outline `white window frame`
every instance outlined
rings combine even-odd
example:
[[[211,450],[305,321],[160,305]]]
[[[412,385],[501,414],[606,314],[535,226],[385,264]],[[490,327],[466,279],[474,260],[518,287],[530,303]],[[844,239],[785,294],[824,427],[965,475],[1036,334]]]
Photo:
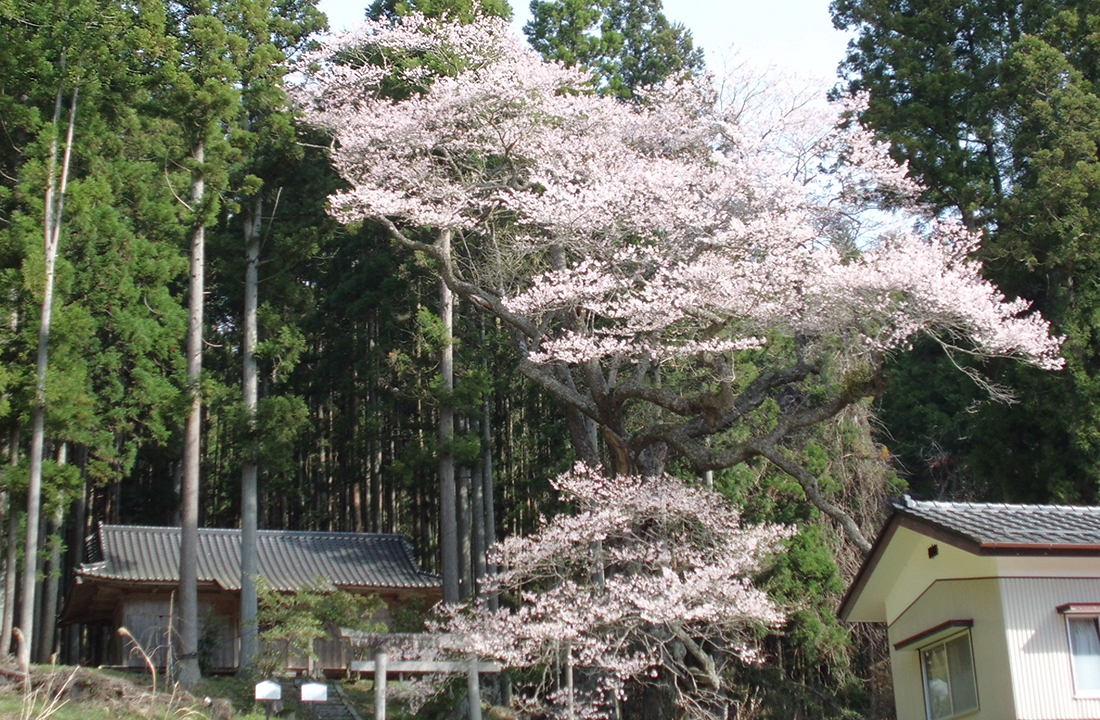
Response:
[[[1064,612],[1065,627],[1069,652],[1070,671],[1073,680],[1074,698],[1079,699],[1093,699],[1100,698],[1100,682],[1096,689],[1080,689],[1078,681],[1078,671],[1073,636],[1070,626],[1071,621],[1076,621],[1086,620],[1090,621],[1100,641],[1100,615],[1096,614],[1075,612]]]
[[[976,713],[980,710],[976,666],[974,659],[973,644],[970,630],[966,629],[923,646],[918,649],[918,661],[920,666],[922,690],[925,703],[925,717],[929,720],[933,720],[933,709],[929,685],[930,681],[926,672],[926,654],[942,647],[946,649],[948,644],[965,638],[967,648],[970,658],[970,676],[973,686],[975,703],[974,707],[937,718],[934,720],[950,720]],[[955,702],[954,692],[948,687],[953,709]],[[950,683],[950,669],[948,673]]]

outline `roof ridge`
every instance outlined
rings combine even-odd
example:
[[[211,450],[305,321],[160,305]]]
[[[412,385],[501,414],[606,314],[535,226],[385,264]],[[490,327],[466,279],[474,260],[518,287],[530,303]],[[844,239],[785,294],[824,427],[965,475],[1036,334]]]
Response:
[[[397,533],[364,532],[344,531],[278,529],[259,529],[258,533],[285,533],[317,535],[327,535],[347,537],[357,537],[404,538],[403,534]],[[160,526],[116,524],[100,523],[100,527],[106,530],[135,530],[169,532],[178,532],[182,529],[178,526]],[[211,528],[199,527],[198,532],[215,533],[240,533],[242,528]]]
[[[279,529],[261,529],[257,532],[264,533],[291,533],[317,535],[352,536],[371,537],[404,538],[404,536],[400,533],[361,532],[349,531],[327,531],[305,530]],[[232,531],[239,532],[240,528],[231,528]]]
[[[438,587],[440,578],[420,567],[407,539],[399,533],[360,533],[331,531],[261,530],[259,536],[259,570],[276,589],[291,589],[314,577],[323,577],[336,586],[412,589]],[[84,563],[81,568],[82,575],[140,582],[167,582],[178,576],[178,553],[181,531],[179,527],[101,524],[99,533],[104,549],[102,561],[95,565]],[[241,532],[239,528],[200,528],[199,582],[215,582],[225,590],[239,587],[239,557]]]
[[[921,507],[950,508],[960,507],[971,508],[1012,509],[1062,510],[1092,512],[1100,512],[1100,505],[1041,504],[1037,503],[1001,503],[969,501],[918,500],[908,497],[901,503],[894,502],[895,506],[901,509],[912,509]]]

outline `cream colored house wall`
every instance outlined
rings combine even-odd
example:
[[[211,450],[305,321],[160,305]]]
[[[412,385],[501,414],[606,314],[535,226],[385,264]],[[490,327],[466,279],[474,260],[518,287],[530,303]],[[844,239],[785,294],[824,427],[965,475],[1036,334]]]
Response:
[[[996,560],[998,576],[1004,577],[1083,578],[1087,579],[1100,577],[1100,557],[1077,556],[997,556]]]
[[[1056,609],[1065,603],[1100,602],[1100,558],[1043,556],[977,556],[908,529],[900,527],[878,569],[888,583],[883,603],[892,645],[947,621],[973,619],[971,635],[979,697],[979,711],[966,717],[975,720],[1090,720],[1100,718],[1100,699],[1074,698],[1069,652],[1064,618]],[[922,720],[926,717],[918,646],[891,653],[898,720]],[[932,544],[938,549],[934,557],[928,557]]]
[[[900,552],[884,560],[897,565],[899,569],[898,576],[886,595],[885,606],[887,622],[891,624],[936,581],[943,579],[993,577],[997,575],[997,565],[994,558],[978,556],[902,527],[891,543],[891,550],[897,548]],[[934,545],[937,551],[934,557],[929,557],[929,548]]]
[[[1009,720],[1015,718],[1012,693],[1006,691],[1011,676],[1008,650],[1003,622],[1002,595],[997,577],[975,579],[931,579],[923,592],[898,615],[888,629],[894,682],[895,700],[898,720],[924,720],[926,716],[920,657],[921,643],[898,651],[892,648],[895,644],[951,620],[974,620],[970,631],[980,710],[964,717],[975,720]]]
[[[844,604],[844,618],[852,622],[887,622],[898,720],[924,720],[926,715],[919,649],[947,638],[943,633],[901,651],[892,650],[893,645],[952,620],[972,620],[971,636],[980,710],[965,716],[966,720],[1100,720],[1100,698],[1075,698],[1070,654],[1065,619],[1056,609],[1068,603],[1100,603],[1100,557],[1096,553],[1075,555],[1039,555],[1040,548],[1020,548],[1036,554],[1011,556],[1012,547],[987,548],[988,555],[974,554],[951,545],[952,535],[936,530],[902,518],[881,536],[870,574],[860,577],[852,599]]]
[[[1001,579],[1001,602],[1003,606],[1010,657],[1012,686],[1017,716],[1021,720],[1086,720],[1100,718],[1100,699],[1075,699],[1065,618],[1056,611],[1063,604],[1100,601],[1100,577],[1007,577]],[[1061,571],[1067,573],[1091,571],[1095,576],[1097,560],[1093,559],[1089,570],[1087,560],[1068,558],[1005,558],[1005,571],[1029,570],[1033,574]]]

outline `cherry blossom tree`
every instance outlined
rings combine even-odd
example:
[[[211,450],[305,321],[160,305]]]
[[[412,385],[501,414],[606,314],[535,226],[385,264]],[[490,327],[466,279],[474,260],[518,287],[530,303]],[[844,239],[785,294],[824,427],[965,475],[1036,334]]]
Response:
[[[536,536],[502,543],[494,588],[511,600],[498,614],[476,607],[454,612],[450,627],[483,654],[516,666],[562,670],[552,684],[567,715],[597,714],[625,690],[651,680],[673,690],[683,711],[693,717],[721,716],[730,701],[722,677],[729,664],[754,660],[753,631],[781,622],[781,613],[747,581],[785,531],[740,526],[736,515],[710,492],[687,488],[664,472],[670,458],[701,472],[763,459],[795,478],[809,500],[865,552],[871,547],[856,520],[827,497],[795,451],[806,431],[879,390],[885,359],[922,335],[936,339],[950,355],[1010,356],[1044,368],[1060,368],[1059,341],[1024,301],[1009,301],[980,276],[975,236],[950,219],[938,219],[916,203],[919,189],[858,124],[838,122],[856,108],[833,108],[803,96],[775,99],[771,86],[720,93],[705,79],[683,79],[641,92],[630,105],[596,96],[585,74],[537,59],[497,20],[454,25],[408,14],[398,22],[375,22],[330,39],[298,65],[297,101],[309,122],[332,133],[332,158],[348,188],[330,197],[333,215],[345,222],[375,222],[431,264],[458,299],[494,317],[514,334],[520,371],[558,400],[566,415],[576,453],[585,466],[557,481],[578,512],[548,522]]]
[[[530,537],[512,537],[494,548],[495,561],[505,568],[490,579],[490,589],[513,601],[515,609],[490,610],[485,604],[453,608],[446,628],[461,645],[454,649],[493,658],[512,668],[560,668],[560,672],[534,675],[533,686],[520,693],[520,704],[532,709],[548,705],[574,717],[604,717],[630,686],[662,682],[675,689],[676,702],[691,718],[727,717],[725,670],[729,663],[757,662],[756,631],[781,624],[784,615],[748,580],[790,532],[781,526],[744,525],[722,496],[713,491],[690,487],[670,475],[608,477],[599,469],[580,464],[556,479],[555,486],[576,513],[559,515]]]
[[[595,467],[602,452],[611,474],[659,476],[672,456],[703,472],[763,458],[798,480],[807,497],[865,553],[871,546],[854,519],[826,498],[793,449],[803,431],[879,390],[884,360],[922,334],[937,339],[949,353],[1015,357],[1044,368],[1060,368],[1059,342],[1024,300],[1009,301],[983,278],[971,254],[979,239],[954,220],[936,219],[916,203],[917,187],[862,127],[837,122],[845,110],[823,111],[821,103],[795,103],[771,114],[765,126],[748,122],[744,103],[724,106],[706,80],[669,81],[630,105],[595,96],[584,73],[541,61],[512,37],[503,21],[488,19],[461,26],[411,15],[398,22],[370,23],[329,41],[302,62],[296,99],[309,122],[333,133],[332,159],[349,187],[331,197],[332,213],[343,222],[379,222],[397,242],[422,253],[461,300],[494,316],[514,332],[521,372],[561,402],[579,459]]]

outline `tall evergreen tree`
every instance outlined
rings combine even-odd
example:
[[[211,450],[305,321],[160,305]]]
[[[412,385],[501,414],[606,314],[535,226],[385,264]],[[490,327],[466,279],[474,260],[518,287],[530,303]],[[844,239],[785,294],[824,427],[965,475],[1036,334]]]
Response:
[[[128,207],[130,198],[151,185],[146,175],[131,188],[121,175],[136,179],[148,170],[139,161],[156,132],[142,126],[139,109],[146,91],[147,68],[162,56],[157,32],[159,4],[137,3],[124,8],[102,2],[69,2],[56,4],[12,3],[17,22],[0,24],[5,61],[11,64],[0,89],[9,152],[4,154],[3,223],[0,234],[3,249],[4,307],[13,331],[3,350],[8,367],[34,366],[32,348],[47,349],[42,329],[48,327],[48,363],[42,363],[33,384],[23,372],[13,399],[18,409],[12,421],[39,425],[41,432],[11,433],[11,460],[19,455],[16,436],[32,438],[29,505],[51,506],[51,515],[62,501],[62,474],[44,455],[50,445],[61,454],[67,442],[92,448],[79,454],[83,467],[102,475],[126,473],[129,454],[163,420],[161,406],[147,393],[164,391],[171,368],[159,364],[164,357],[157,328],[172,322],[171,303],[164,303],[163,283],[173,272],[160,265],[164,254],[149,243],[139,224],[150,208]],[[24,659],[31,655],[34,629],[25,616],[36,614],[35,553],[28,553],[23,605]],[[59,88],[71,105],[72,89],[79,88],[79,112],[71,137],[60,136]],[[66,153],[72,158],[61,224],[60,202],[39,197],[43,186],[59,201]],[[38,508],[30,507],[27,524],[29,545],[37,545]],[[153,237],[171,237],[174,225],[159,217]],[[19,485],[21,472],[14,468],[7,478],[9,490]],[[55,285],[51,304],[46,271],[52,264]],[[115,389],[136,377],[142,380],[127,392],[115,393]],[[97,283],[116,281],[108,298]],[[164,178],[164,166],[158,161],[153,177]],[[111,144],[125,135],[127,143]],[[34,327],[36,340],[26,337]],[[114,303],[113,313],[103,303]]]
[[[1073,0],[1050,3],[902,2],[894,0],[836,0],[832,7],[836,26],[858,32],[843,66],[847,92],[870,95],[863,121],[893,143],[894,152],[927,187],[926,198],[939,209],[960,215],[970,227],[986,232],[981,252],[988,276],[1011,296],[1031,298],[1066,341],[1067,370],[1057,374],[1035,373],[1015,365],[996,363],[980,368],[995,382],[1014,390],[1018,402],[1005,408],[948,375],[951,362],[939,360],[941,370],[932,374],[908,359],[894,366],[895,379],[884,397],[885,421],[897,440],[903,464],[912,472],[917,491],[929,495],[953,494],[1025,501],[1090,501],[1096,498],[1100,477],[1100,328],[1095,317],[1100,298],[1094,289],[1097,228],[1088,209],[1096,202],[1098,169],[1095,84],[1100,78],[1092,30],[1095,3]]]
[[[506,0],[446,0],[375,0],[367,10],[367,15],[372,18],[387,17],[400,17],[410,12],[418,12],[429,17],[448,17],[464,23],[472,21],[477,15],[481,14],[508,19],[512,18],[512,8]]]
[[[188,330],[186,351],[188,391],[191,401],[185,429],[181,491],[180,598],[180,681],[189,688],[199,680],[198,651],[199,629],[197,590],[197,555],[201,450],[203,318],[205,286],[205,231],[218,212],[220,192],[225,183],[225,165],[230,148],[225,138],[226,127],[240,112],[239,98],[240,68],[236,63],[247,46],[247,40],[228,29],[225,21],[235,10],[232,3],[214,5],[205,1],[173,3],[169,10],[179,55],[178,70],[169,75],[172,105],[169,110],[182,127],[189,151],[187,160],[191,175],[189,200],[184,203],[191,214]]]
[[[324,27],[323,17],[312,2],[240,0],[222,3],[183,3],[173,6],[181,63],[180,71],[170,78],[175,115],[189,141],[192,176],[190,209],[192,213],[190,307],[188,337],[188,380],[192,402],[185,432],[182,492],[181,589],[181,680],[192,684],[198,676],[197,656],[198,628],[195,579],[197,531],[200,509],[199,479],[203,456],[201,445],[203,316],[206,287],[206,231],[220,214],[222,197],[232,200],[226,209],[247,218],[245,235],[253,255],[252,266],[257,262],[260,223],[264,205],[264,193],[275,194],[278,188],[265,187],[265,176],[298,152],[282,86],[283,68],[281,64],[311,34]],[[255,512],[255,472],[250,472],[243,483],[249,495],[242,503],[249,510],[244,520],[247,541],[254,546]],[[245,552],[245,616],[254,616],[254,548]],[[246,638],[245,656],[254,655],[255,644],[251,631]],[[246,392],[254,400],[254,383]]]
[[[229,27],[248,42],[238,61],[240,67],[242,115],[230,138],[242,157],[234,169],[245,256],[243,311],[241,317],[242,394],[249,435],[255,431],[259,384],[256,354],[258,339],[259,273],[265,198],[278,197],[281,189],[267,186],[281,164],[298,160],[301,155],[283,86],[284,60],[296,52],[309,36],[325,28],[324,18],[311,1],[271,3],[266,0],[248,0],[239,4]],[[241,482],[241,669],[249,671],[259,651],[257,628],[257,596],[258,460],[254,447],[244,457]]]
[[[461,597],[470,595],[472,582],[461,581],[470,565],[470,533],[468,527],[460,527],[462,515],[468,517],[469,497],[462,497],[456,482],[455,435],[456,409],[454,405],[455,376],[454,355],[454,321],[456,304],[453,291],[441,280],[439,286],[440,326],[442,333],[439,355],[439,371],[440,375],[438,433],[438,463],[440,510],[439,542],[444,603],[457,603]],[[511,16],[511,7],[502,0],[496,0],[478,5],[470,0],[376,0],[367,13],[372,17],[399,17],[411,11],[416,11],[428,17],[446,17],[457,22],[467,23],[482,15],[506,18]],[[438,242],[449,247],[451,240],[450,230],[440,232]]]
[[[593,72],[603,91],[625,99],[632,98],[639,88],[656,84],[677,73],[702,71],[704,63],[702,50],[694,46],[690,32],[682,24],[670,22],[663,13],[661,0],[532,0],[531,5],[532,19],[522,28],[532,47],[546,59],[562,61],[567,66],[579,65]]]

